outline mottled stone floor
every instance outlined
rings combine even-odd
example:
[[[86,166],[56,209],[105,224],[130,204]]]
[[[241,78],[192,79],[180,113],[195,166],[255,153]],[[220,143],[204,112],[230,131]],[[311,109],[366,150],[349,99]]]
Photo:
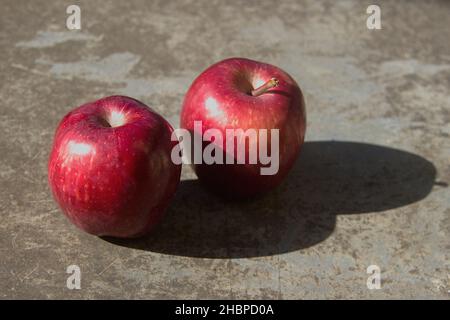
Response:
[[[81,8],[82,30],[69,32],[66,27],[66,1],[3,1],[0,16],[0,298],[316,298],[449,298],[450,282],[450,89],[450,1],[377,1],[381,8],[382,30],[367,30],[367,2],[347,1],[77,1]],[[131,242],[101,239],[82,233],[68,222],[51,199],[46,180],[46,163],[55,127],[63,115],[73,107],[111,94],[126,94],[144,101],[177,125],[182,98],[192,79],[210,64],[230,56],[241,56],[276,64],[290,73],[300,84],[306,96],[308,119],[307,142],[292,175],[280,188],[265,197],[246,203],[228,203],[211,195],[199,185],[189,167],[184,168],[180,188],[164,222],[149,238]],[[67,266],[79,265],[82,275],[80,291],[66,288]],[[368,290],[366,267],[375,264],[381,268],[381,290]]]

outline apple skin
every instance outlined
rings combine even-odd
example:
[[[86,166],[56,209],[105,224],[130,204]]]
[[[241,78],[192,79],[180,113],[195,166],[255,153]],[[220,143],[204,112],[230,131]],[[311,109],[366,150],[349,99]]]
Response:
[[[209,67],[194,80],[185,97],[181,113],[180,127],[189,130],[191,134],[202,134],[194,131],[194,121],[202,121],[202,132],[210,128],[219,129],[224,138],[226,129],[279,129],[279,171],[273,175],[260,175],[259,155],[257,164],[193,164],[194,169],[200,181],[206,185],[209,190],[229,198],[245,198],[266,192],[276,187],[287,175],[297,158],[304,140],[306,125],[306,116],[304,98],[301,90],[293,78],[282,70],[272,65],[242,58],[230,58],[217,63]],[[276,78],[279,82],[277,86],[258,96],[252,96],[251,91],[272,78]],[[219,147],[225,155],[226,145],[226,139],[224,139]],[[247,144],[245,148],[246,159],[248,159],[249,148]],[[203,148],[208,144],[213,142],[203,142]],[[235,159],[237,153],[235,149]]]
[[[170,158],[171,150],[177,143],[171,141],[172,128],[166,120],[144,104],[134,99],[123,96],[111,96],[81,106],[68,113],[61,121],[56,131],[48,165],[48,180],[54,197],[64,213],[76,226],[89,233],[99,236],[110,236],[124,238],[132,238],[144,235],[160,221],[179,183],[181,166],[173,163]]]

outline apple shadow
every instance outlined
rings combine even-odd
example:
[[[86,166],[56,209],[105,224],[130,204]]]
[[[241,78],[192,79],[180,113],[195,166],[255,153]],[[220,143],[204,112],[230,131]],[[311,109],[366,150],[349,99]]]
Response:
[[[430,193],[435,182],[436,170],[433,164],[422,157],[409,152],[371,144],[337,141],[305,142],[298,161],[283,184],[269,194],[249,201],[231,202],[216,196],[207,190],[196,180],[181,181],[178,191],[162,223],[156,227],[149,236],[132,240],[105,238],[105,240],[118,245],[155,252],[173,255],[208,258],[235,258],[267,256],[294,251],[312,246],[324,240],[333,232],[336,222],[336,216],[340,214],[354,214],[375,213],[407,205],[425,198]]]

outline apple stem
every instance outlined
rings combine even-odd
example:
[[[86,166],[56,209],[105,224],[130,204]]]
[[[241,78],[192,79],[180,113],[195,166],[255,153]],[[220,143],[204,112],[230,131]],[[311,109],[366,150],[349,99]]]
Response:
[[[278,86],[279,82],[279,80],[275,78],[272,78],[259,87],[251,91],[252,96],[256,97],[266,92],[270,89],[275,87]]]

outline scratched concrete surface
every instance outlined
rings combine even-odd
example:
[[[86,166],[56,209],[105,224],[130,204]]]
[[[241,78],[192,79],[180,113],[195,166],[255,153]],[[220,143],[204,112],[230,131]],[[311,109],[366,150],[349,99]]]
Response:
[[[450,59],[450,1],[376,1],[381,6],[382,30],[366,29],[366,1],[80,1],[82,30],[69,32],[65,26],[67,1],[5,1],[1,1],[0,24],[0,298],[272,298],[276,299],[345,298],[449,298],[450,282]],[[82,233],[68,222],[51,199],[47,182],[46,164],[55,127],[64,114],[77,105],[113,94],[126,94],[144,101],[177,126],[182,98],[192,79],[210,64],[235,55],[270,62],[288,71],[300,84],[305,93],[308,117],[307,142],[291,176],[275,191],[262,198],[243,203],[228,203],[213,196],[200,186],[190,168],[183,168],[182,183],[163,223],[148,238],[132,241],[102,239]],[[81,268],[81,290],[66,289],[67,266],[74,264]],[[381,290],[368,290],[366,268],[374,264],[381,268]]]

